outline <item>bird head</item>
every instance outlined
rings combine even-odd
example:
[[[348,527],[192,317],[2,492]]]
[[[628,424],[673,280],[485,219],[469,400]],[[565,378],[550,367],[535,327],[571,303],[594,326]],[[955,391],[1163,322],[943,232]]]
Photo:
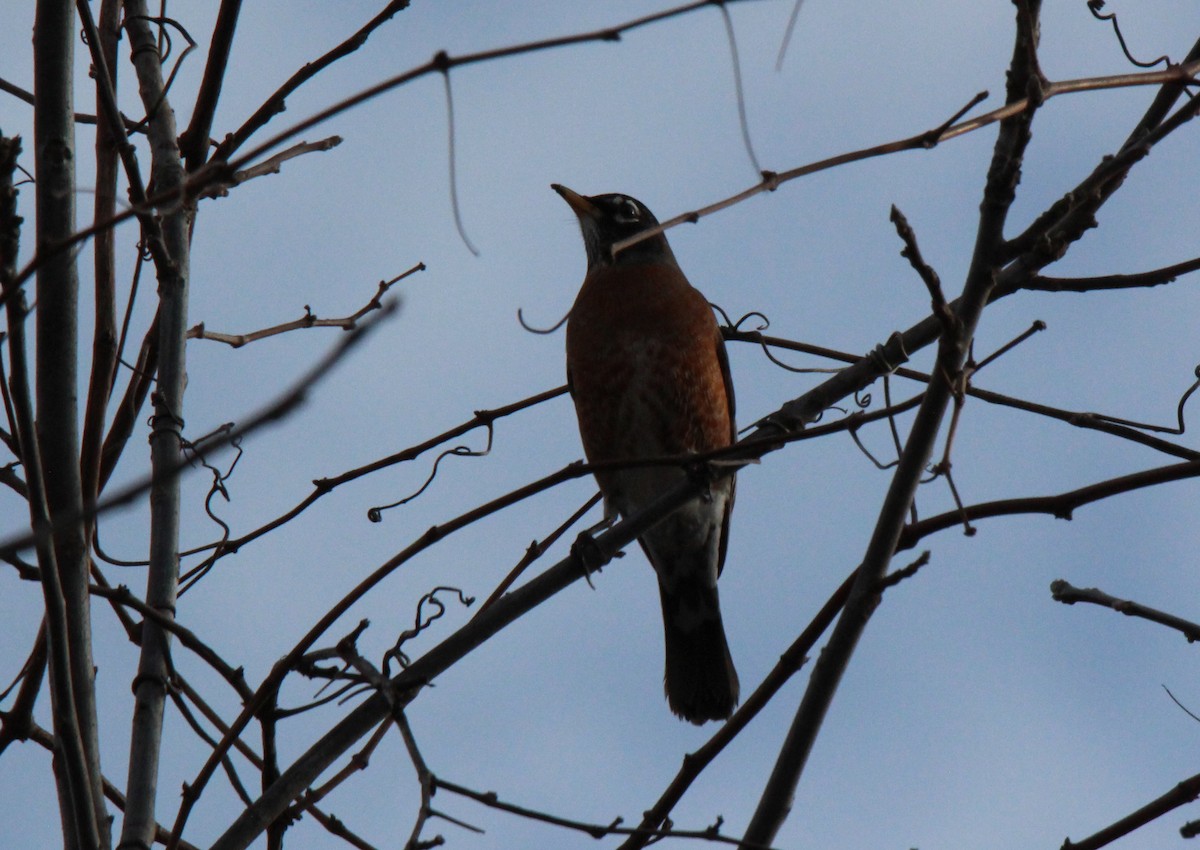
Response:
[[[575,213],[579,221],[586,249],[589,270],[612,265],[629,265],[652,262],[676,262],[665,235],[660,233],[622,250],[614,257],[612,249],[614,244],[658,225],[658,221],[645,205],[630,196],[619,194],[584,196],[560,184],[552,184],[552,188],[565,200]]]

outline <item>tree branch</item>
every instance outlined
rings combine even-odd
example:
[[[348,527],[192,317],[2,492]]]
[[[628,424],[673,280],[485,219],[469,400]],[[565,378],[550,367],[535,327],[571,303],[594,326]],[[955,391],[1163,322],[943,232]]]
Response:
[[[153,482],[150,494],[150,560],[145,601],[167,620],[174,617],[178,582],[179,480],[185,375],[185,348],[189,268],[189,226],[195,207],[185,199],[161,213],[162,255],[156,257],[159,296],[158,323],[158,370],[150,439]],[[140,659],[133,687],[135,698],[126,793],[127,805],[121,836],[120,848],[146,847],[153,841],[163,714],[169,671],[170,632],[155,619],[143,619]],[[181,196],[185,176],[178,146],[174,114],[165,91],[161,60],[151,28],[145,0],[124,0],[124,24],[130,39],[131,60],[137,73],[139,93],[146,112],[152,157],[151,175],[157,189]]]
[[[180,139],[180,151],[189,173],[196,171],[207,161],[211,129],[218,101],[221,93],[241,6],[241,0],[222,0],[214,26],[203,76],[197,93],[191,121]]]
[[[75,19],[71,0],[48,0],[37,5],[34,33],[35,101],[34,123],[37,221],[37,252],[46,258],[37,273],[36,416],[37,440],[22,443],[40,453],[41,469],[54,549],[54,563],[42,563],[43,570],[56,572],[63,608],[64,621],[48,620],[50,643],[65,645],[71,689],[58,692],[58,700],[73,700],[76,728],[61,730],[80,739],[87,772],[86,787],[74,787],[77,839],[92,846],[110,847],[107,810],[104,804],[92,657],[87,538],[84,527],[78,422],[78,277],[74,252],[50,247],[69,242],[75,230],[75,152],[73,97]],[[57,651],[51,651],[52,666],[63,656]],[[82,802],[92,810],[84,819]],[[55,675],[55,684],[62,685],[62,675]]]
[[[984,195],[974,253],[957,310],[938,319],[946,328],[940,339],[936,373],[927,388],[892,479],[846,605],[816,665],[758,805],[744,835],[748,843],[770,845],[789,814],[798,782],[844,672],[879,599],[879,588],[892,557],[952,395],[952,383],[965,363],[975,328],[995,286],[998,252],[1003,240],[1003,223],[1015,195],[1015,188],[1033,114],[1031,107],[1001,121]],[[1041,80],[1036,61],[1036,22],[1039,0],[1018,1],[1017,30],[1009,73],[1008,103],[1014,103],[1028,91],[1032,94]]]
[[[1200,797],[1200,773],[1179,783],[1169,791],[1136,811],[1085,839],[1074,843],[1068,837],[1061,846],[1061,850],[1096,850],[1138,829],[1165,814]]]
[[[1048,514],[1056,518],[1069,520],[1078,507],[1112,496],[1147,487],[1200,476],[1200,461],[1194,460],[1155,468],[1111,479],[1053,496],[1017,498],[988,502],[937,515],[906,526],[897,545],[897,550],[911,548],[921,539],[933,533],[959,524],[964,516],[970,520],[1009,515],[1036,514]]]
[[[1141,604],[1133,601],[1116,598],[1096,588],[1077,588],[1061,578],[1050,584],[1053,599],[1068,605],[1083,602],[1106,607],[1123,614],[1148,620],[1176,630],[1183,634],[1190,643],[1200,640],[1200,625],[1168,613]]]

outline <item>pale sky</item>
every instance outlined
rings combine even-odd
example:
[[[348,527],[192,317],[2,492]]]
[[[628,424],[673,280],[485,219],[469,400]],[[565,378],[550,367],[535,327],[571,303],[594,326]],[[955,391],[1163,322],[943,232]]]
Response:
[[[291,508],[321,479],[399,451],[491,409],[563,384],[563,336],[527,333],[515,316],[547,328],[567,312],[585,271],[575,216],[548,185],[635,195],[663,220],[732,195],[757,181],[742,144],[725,27],[714,7],[603,42],[489,62],[453,71],[459,211],[478,258],[458,238],[450,202],[443,80],[427,76],[301,134],[345,141],[201,205],[195,230],[189,323],[236,334],[298,318],[307,304],[321,318],[354,313],[384,280],[422,261],[428,269],[394,288],[403,308],[330,376],[288,421],[252,436],[216,510],[239,536]],[[1194,483],[1182,482],[1083,507],[1070,523],[1042,516],[982,520],[973,538],[954,528],[921,542],[932,563],[885,596],[837,693],[778,848],[1050,848],[1088,836],[1194,775],[1200,728],[1161,689],[1200,712],[1194,650],[1176,632],[1098,608],[1052,602],[1048,585],[1059,578],[1200,620]],[[636,546],[592,580],[571,587],[473,653],[414,701],[408,717],[433,773],[520,805],[587,822],[634,824],[716,726],[695,728],[672,717],[662,696],[662,630],[654,577]],[[760,310],[776,335],[861,355],[927,315],[929,300],[887,218],[892,203],[904,211],[951,298],[962,288],[995,126],[940,145],[818,173],[668,234],[691,283],[734,317]],[[781,71],[774,65],[791,4],[764,0],[732,5],[752,139],[763,168],[776,171],[921,132],[942,123],[981,89],[992,93],[976,114],[1002,104],[1014,9],[1009,3],[805,3]],[[429,528],[583,457],[569,400],[565,396],[498,422],[487,458],[448,457],[423,496],[370,524],[367,509],[411,494],[426,480],[437,452],[339,488],[292,524],[226,558],[180,602],[179,619],[258,682],[309,625],[361,579]],[[721,598],[732,653],[748,694],[861,557],[889,480],[843,435],[798,443],[741,472]],[[1168,287],[1098,294],[1015,294],[985,311],[975,351],[985,355],[1041,319],[1049,328],[979,373],[976,385],[1057,407],[1169,424],[1196,365],[1197,281],[1186,276]],[[667,4],[554,2],[414,4],[292,98],[268,133],[426,60],[615,25]],[[955,440],[954,480],[967,503],[1057,493],[1172,461],[1150,449],[970,399]],[[407,564],[342,619],[322,647],[371,619],[359,648],[375,661],[411,623],[421,594],[444,584],[483,600],[535,540],[544,538],[595,491],[591,480],[575,480],[475,524]],[[1194,257],[1197,140],[1189,126],[1153,151],[1052,275],[1079,276],[1142,271]],[[213,136],[232,131],[296,69],[347,37],[382,3],[246,3]],[[1054,98],[1039,112],[1008,234],[1018,232],[1120,145],[1155,91],[1135,88]],[[188,343],[187,436],[248,416],[283,390],[337,341],[340,331],[315,328],[232,349],[211,340]],[[675,826],[740,835],[751,815],[808,677],[805,669],[717,760],[673,812]],[[398,734],[391,732],[362,773],[326,800],[326,808],[377,847],[401,847],[416,814],[418,785]],[[60,836],[48,754],[24,744],[0,758],[0,847],[52,847]],[[1046,4],[1041,62],[1051,80],[1133,72],[1110,30],[1079,2]],[[105,774],[123,786],[135,652],[104,605],[95,611]],[[487,831],[481,836],[436,819],[425,828],[455,848],[596,847],[594,839],[505,814],[441,791],[435,807]],[[1192,2],[1109,3],[1137,56],[1182,58],[1200,31]],[[778,369],[750,344],[730,345],[740,424],[749,424],[823,379]],[[40,621],[40,591],[0,568],[0,680],[15,677]],[[208,753],[169,708],[158,817],[167,824]],[[184,835],[204,847],[242,808],[218,773]],[[100,530],[108,554],[135,561],[146,553],[144,503],[110,516]],[[30,88],[30,8],[0,31],[0,77]],[[285,765],[350,709],[336,704],[284,724],[279,742]],[[198,470],[185,487],[185,547],[220,536],[202,510],[209,474]],[[176,664],[227,718],[238,712],[236,695],[178,647]],[[1200,813],[1186,806],[1120,843],[1123,850],[1177,846],[1179,825]],[[203,66],[202,50],[187,57],[171,94],[182,127]],[[405,649],[414,657],[444,639],[473,614],[447,600],[447,615]],[[204,46],[217,4],[177,1],[168,8]],[[3,95],[0,130],[22,134],[32,164],[31,108]],[[80,223],[90,214],[91,128],[79,127]],[[310,817],[287,834],[289,848],[338,846]],[[921,517],[953,507],[943,480],[920,489]],[[117,475],[124,481],[145,472],[144,433],[136,435]],[[886,425],[859,434],[879,458],[893,457]],[[5,538],[21,530],[23,505],[2,494]],[[105,566],[109,581],[143,588],[143,570]],[[141,114],[128,65],[121,66],[122,108]],[[137,231],[127,224],[117,235],[127,281]],[[22,191],[25,258],[33,245],[32,190]],[[318,686],[294,676],[283,702],[303,704]],[[133,322],[140,339],[151,308],[148,281]],[[779,351],[788,364],[827,369],[836,363]],[[94,110],[80,55],[79,109]],[[532,570],[565,556],[575,529]],[[479,430],[446,444],[484,447]],[[933,352],[920,351],[909,365],[927,370]],[[920,389],[896,379],[894,399]],[[92,254],[80,256],[86,291]],[[48,696],[37,717],[50,726]]]

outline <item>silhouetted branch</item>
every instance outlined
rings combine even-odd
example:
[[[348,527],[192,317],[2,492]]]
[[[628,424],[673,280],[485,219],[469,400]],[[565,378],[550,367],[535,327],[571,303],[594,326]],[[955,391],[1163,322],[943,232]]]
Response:
[[[242,546],[293,520],[321,498],[341,485],[388,467],[417,458],[429,450],[479,427],[490,427],[497,420],[524,409],[566,394],[566,386],[561,386],[496,409],[476,411],[473,418],[432,438],[396,453],[332,477],[315,479],[313,491],[292,509],[259,527],[222,545],[210,544],[181,554],[187,555],[214,549],[213,555],[198,567],[188,573],[209,566],[221,557],[239,551]]]
[[[375,850],[375,848],[352,831],[339,819],[323,810],[313,801],[308,801],[303,809],[320,823],[330,833],[344,839],[361,850]],[[172,679],[172,685],[197,708],[219,733],[225,736],[229,727],[225,722],[187,681],[176,672]],[[233,742],[233,747],[240,753],[258,770],[264,770],[264,759],[241,739],[237,738]],[[181,846],[188,846],[186,842],[181,842]]]
[[[476,616],[485,610],[506,592],[529,565],[538,559],[593,507],[600,502],[602,496],[598,491],[569,517],[546,537],[532,542],[521,559],[493,591],[481,606]]]
[[[353,329],[361,319],[369,313],[382,307],[382,299],[392,286],[415,273],[426,269],[425,263],[421,262],[402,273],[388,280],[379,281],[376,292],[366,304],[350,315],[337,318],[320,318],[312,312],[309,305],[305,305],[305,314],[302,318],[243,334],[229,334],[207,330],[204,322],[199,323],[188,330],[187,335],[188,339],[202,339],[225,343],[236,349],[252,342],[291,331],[317,327],[334,327],[344,330]]]
[[[99,494],[103,443],[108,407],[119,355],[116,325],[116,263],[114,230],[96,234],[93,268],[94,316],[91,364],[81,440],[80,460],[84,505],[94,504]],[[115,214],[120,145],[131,147],[121,128],[119,112],[114,116],[115,102],[109,102],[114,88],[117,63],[117,45],[120,34],[120,0],[101,0],[99,25],[92,24],[90,8],[84,2],[81,17],[94,59],[97,100],[106,104],[99,114],[96,132],[96,181],[92,221],[107,220]],[[85,533],[89,540],[93,536],[90,524]]]
[[[856,570],[851,572],[798,637],[780,656],[779,660],[755,690],[705,744],[685,758],[682,767],[654,805],[644,812],[642,820],[630,839],[621,845],[620,850],[636,850],[647,844],[694,781],[715,758],[766,705],[792,676],[806,663],[808,654],[822,634],[827,630],[843,607],[858,574]]]
[[[1200,773],[1179,783],[1169,791],[1145,806],[1085,839],[1076,843],[1067,838],[1061,846],[1061,850],[1096,850],[1142,827],[1165,814],[1200,797]]]
[[[1174,282],[1179,276],[1200,270],[1200,257],[1157,269],[1139,273],[1107,275],[1087,278],[1059,278],[1037,275],[1030,278],[1021,288],[1032,291],[1063,292],[1087,292],[1144,287],[1151,287]]]
[[[213,29],[204,72],[197,92],[191,120],[187,128],[180,137],[180,151],[188,171],[193,172],[205,163],[209,148],[211,127],[220,95],[223,89],[224,77],[241,8],[241,0],[222,0]]]
[[[1189,643],[1200,640],[1200,624],[1198,624],[1130,600],[1118,599],[1096,588],[1078,588],[1059,578],[1050,584],[1053,600],[1070,605],[1080,602],[1089,603],[1109,608],[1123,614],[1148,620],[1179,631],[1186,637]]]
[[[19,674],[20,687],[10,708],[4,712],[0,712],[0,753],[1,755],[11,742],[25,740],[33,727],[33,713],[44,679],[48,662],[48,647],[44,618],[39,626],[33,645]],[[0,697],[7,697],[7,689]]]
[[[914,546],[917,541],[931,534],[957,524],[964,515],[971,520],[1012,515],[1035,514],[1047,514],[1059,519],[1070,520],[1076,508],[1113,496],[1147,487],[1200,476],[1200,461],[1189,461],[1181,463],[1155,468],[1111,479],[1052,496],[1006,499],[965,506],[961,513],[957,511],[933,516],[905,527],[897,543],[897,551]]]
[[[88,560],[86,536],[80,516],[83,508],[78,429],[78,272],[74,253],[62,250],[49,257],[37,271],[36,300],[35,394],[37,431],[22,435],[23,459],[31,489],[35,477],[40,478],[41,496],[49,519],[53,560],[38,559],[43,570],[54,704],[73,702],[73,720],[56,708],[55,734],[63,741],[72,799],[63,801],[64,820],[71,819],[67,841],[106,849],[110,844],[104,800],[93,677],[90,610],[87,602]],[[36,6],[33,51],[37,106],[34,116],[36,243],[40,247],[69,240],[76,226],[73,97],[75,14],[71,0],[49,0]],[[18,280],[7,279],[0,301],[20,293]],[[40,470],[31,469],[31,451],[40,454]],[[18,368],[15,346],[9,350],[14,371]],[[79,752],[66,742],[77,738]],[[20,323],[25,311],[17,309]]]
[[[201,197],[209,198],[226,197],[230,189],[256,178],[281,172],[283,163],[309,153],[324,152],[339,146],[343,140],[341,136],[334,135],[314,142],[300,142],[264,160],[249,167],[232,173],[225,182],[214,186],[201,193]]]
[[[212,452],[243,438],[265,426],[283,419],[303,403],[314,386],[373,329],[392,314],[396,305],[389,302],[378,316],[360,324],[351,331],[289,389],[268,405],[249,417],[243,425],[230,429],[207,444],[205,450]],[[148,476],[134,482],[105,497],[86,516],[97,515],[128,503],[146,493],[153,484],[154,476]],[[37,538],[33,533],[0,541],[0,557],[23,550],[34,544]],[[182,459],[179,465],[179,471],[191,464],[189,459]]]
[[[35,104],[35,98],[33,93],[7,80],[0,78],[0,90],[16,97],[31,106]],[[97,118],[94,114],[75,112],[73,116],[76,123],[81,124],[97,124]],[[123,126],[130,132],[138,132],[136,122],[122,117]]]
[[[620,826],[624,819],[618,816],[608,825],[584,822],[564,817],[502,801],[495,792],[479,792],[441,778],[436,778],[436,787],[471,799],[488,807],[537,821],[583,833],[594,839],[601,839],[611,835],[642,835],[644,831]],[[771,850],[763,845],[746,844],[738,839],[722,835],[718,831],[723,820],[718,816],[716,824],[703,830],[656,829],[648,831],[648,838],[681,838],[696,839],[717,844],[732,845],[749,850]]]
[[[430,771],[421,753],[404,712],[394,712],[394,721],[399,729],[417,776],[420,792],[420,804],[413,828],[405,846],[406,850],[414,850],[418,847],[428,847],[439,846],[445,841],[440,834],[432,839],[422,840],[421,835],[428,819],[435,814],[431,801],[436,789],[436,779]]]
[[[745,834],[748,843],[770,844],[790,813],[795,790],[838,685],[861,636],[879,601],[879,586],[887,570],[952,396],[954,378],[962,372],[977,323],[996,283],[999,249],[1003,242],[1003,225],[1015,195],[1015,189],[1040,87],[1036,56],[1037,14],[1040,0],[1017,2],[1017,30],[1008,77],[1007,101],[1012,104],[1028,92],[1028,107],[1001,121],[985,186],[975,247],[957,309],[937,319],[943,327],[934,379],[929,382],[894,473],[845,607],[811,674],[808,685]]]
[[[153,218],[161,229],[161,245],[141,216],[155,263],[159,298],[157,386],[152,401],[154,412],[150,422],[150,538],[145,603],[169,620],[174,618],[179,581],[180,475],[183,465],[182,436],[186,379],[185,349],[190,268],[190,222],[195,205],[182,195],[184,176],[174,115],[167,94],[180,62],[195,43],[182,27],[177,27],[190,45],[179,57],[169,77],[163,81],[163,56],[156,47],[145,0],[123,0],[124,25],[130,41],[130,58],[137,76],[139,93],[146,111],[147,135],[151,149],[151,180],[159,190],[179,197],[181,201]],[[133,680],[134,703],[127,787],[127,807],[121,830],[121,847],[146,846],[153,838],[164,711],[170,672],[170,632],[157,617],[143,620],[137,676]]]
[[[35,724],[30,731],[29,739],[49,752],[55,752],[55,737],[51,732]],[[117,787],[106,778],[103,778],[103,795],[112,802],[118,810],[124,811],[125,805],[125,797]],[[156,823],[154,841],[159,844],[166,844],[170,836],[166,829]],[[185,841],[180,841],[178,845],[181,850],[200,850],[194,845]]]
[[[892,204],[890,218],[905,246],[900,255],[907,259],[924,283],[930,295],[933,313],[947,321],[951,315],[937,272],[925,261],[917,243],[915,233],[902,212]]]
[[[409,6],[410,0],[392,0],[375,16],[347,39],[317,59],[306,63],[297,71],[256,110],[239,128],[225,138],[213,152],[213,159],[225,160],[255,132],[263,127],[276,115],[285,111],[287,97],[330,65],[354,52],[364,44],[372,33],[396,14]],[[197,114],[203,105],[207,111],[209,99],[214,101],[218,92],[213,90],[210,98],[197,101]],[[236,8],[226,17],[224,5],[234,5],[227,2],[222,6],[222,17],[236,18]],[[196,138],[190,142],[196,146],[200,144],[199,133],[195,133]],[[232,21],[230,21],[227,39],[232,39]],[[207,146],[207,130],[203,142]]]

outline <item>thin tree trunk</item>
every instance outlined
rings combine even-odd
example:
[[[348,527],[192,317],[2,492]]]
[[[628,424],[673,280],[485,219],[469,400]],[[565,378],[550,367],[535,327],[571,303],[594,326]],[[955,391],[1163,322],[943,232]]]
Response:
[[[178,580],[179,494],[178,468],[181,451],[188,283],[188,235],[191,204],[184,199],[161,215],[165,262],[157,266],[160,301],[158,316],[159,358],[151,436],[151,462],[155,480],[150,494],[151,532],[146,602],[168,618],[174,618]],[[168,673],[169,632],[147,618],[143,624],[141,655],[136,683],[125,818],[120,844],[121,848],[150,847],[155,837],[155,806],[162,725]],[[124,5],[126,26],[142,102],[150,117],[147,130],[152,152],[152,182],[157,192],[178,191],[184,182],[174,115],[163,89],[162,67],[144,0],[127,0]]]
[[[52,527],[54,558],[65,617],[62,630],[51,628],[50,641],[65,641],[72,692],[58,696],[73,700],[77,735],[82,743],[87,772],[87,788],[72,790],[85,796],[94,813],[90,825],[77,824],[80,846],[109,847],[108,817],[104,804],[95,698],[88,582],[89,555],[84,531],[82,487],[80,478],[77,387],[78,279],[73,250],[55,251],[75,230],[75,152],[72,74],[76,29],[73,3],[68,0],[38,0],[34,32],[35,96],[34,128],[37,211],[37,252],[46,259],[37,271],[36,425],[46,502]]]

